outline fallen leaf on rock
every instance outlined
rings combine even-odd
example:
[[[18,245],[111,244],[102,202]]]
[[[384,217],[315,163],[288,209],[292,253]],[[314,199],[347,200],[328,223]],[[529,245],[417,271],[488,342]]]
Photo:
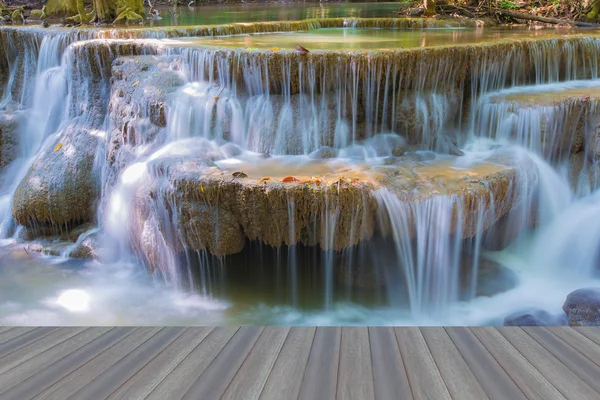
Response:
[[[134,87],[138,85],[139,85],[140,81],[138,81],[140,80],[136,81],[131,85]]]
[[[275,53],[277,53],[280,49],[277,47],[273,47],[269,49],[271,50],[271,51]]]
[[[260,179],[259,184],[261,184],[267,181],[269,181],[272,179],[269,177],[262,177],[264,178]]]
[[[218,103],[219,97],[219,96],[215,96],[214,99],[215,104],[217,101]]]
[[[235,172],[231,175],[235,178],[247,178],[247,174],[246,174],[243,172]]]
[[[296,183],[301,181],[292,176],[289,176],[282,179],[282,182],[287,183]]]
[[[59,145],[58,143],[54,149],[55,152],[62,148],[63,144],[62,146],[62,143],[59,143]]]
[[[203,194],[205,192],[203,186],[204,185],[200,185],[200,189]]]

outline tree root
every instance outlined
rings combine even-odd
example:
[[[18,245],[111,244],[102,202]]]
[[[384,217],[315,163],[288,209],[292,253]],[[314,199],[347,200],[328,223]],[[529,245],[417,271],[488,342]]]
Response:
[[[132,7],[126,7],[123,9],[119,9],[117,10],[118,14],[117,18],[115,19],[113,23],[125,22],[129,23],[130,22],[136,21],[140,22],[144,20],[144,18],[140,15],[133,11]]]

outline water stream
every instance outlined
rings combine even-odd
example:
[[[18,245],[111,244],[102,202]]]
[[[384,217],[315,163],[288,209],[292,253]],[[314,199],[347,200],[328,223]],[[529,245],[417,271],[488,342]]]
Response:
[[[144,39],[120,39],[123,33],[95,30],[75,34],[58,29],[43,37],[36,28],[25,34],[19,53],[5,45],[6,69],[0,116],[20,116],[14,159],[0,171],[0,324],[291,324],[462,325],[501,324],[506,315],[530,306],[558,314],[568,292],[597,281],[600,232],[593,222],[600,213],[595,175],[598,73],[600,42],[597,32],[523,31],[457,29],[394,30],[345,27],[272,34],[173,39],[159,31],[149,31]],[[327,6],[332,12],[314,17],[374,17],[379,11],[359,13]],[[76,252],[93,240],[94,260],[75,258]],[[312,50],[307,56],[296,56],[292,46],[300,41]],[[302,9],[303,16],[313,18],[312,11]]]

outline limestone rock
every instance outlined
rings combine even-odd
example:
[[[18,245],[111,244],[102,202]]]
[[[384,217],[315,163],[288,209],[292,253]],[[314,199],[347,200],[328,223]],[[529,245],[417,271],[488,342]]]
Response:
[[[70,252],[69,256],[73,258],[94,259],[98,257],[98,235],[95,233],[88,236],[84,239]]]
[[[33,163],[28,172],[17,188],[13,200],[13,215],[18,223],[35,230],[46,228],[56,231],[83,223],[94,221],[95,205],[98,193],[96,178],[94,174],[94,162],[99,140],[92,130],[75,125],[70,125],[58,136],[53,144],[42,151]]]
[[[563,306],[563,309],[567,315],[569,326],[600,326],[600,288],[584,288],[573,291],[569,294]]]
[[[519,281],[518,277],[515,272],[490,259],[480,257],[477,274],[477,281],[474,295],[491,297],[497,294],[505,292],[514,288],[518,285]],[[473,271],[473,259],[471,255],[464,255],[462,262],[462,272],[461,277],[463,292],[469,292],[471,284]]]

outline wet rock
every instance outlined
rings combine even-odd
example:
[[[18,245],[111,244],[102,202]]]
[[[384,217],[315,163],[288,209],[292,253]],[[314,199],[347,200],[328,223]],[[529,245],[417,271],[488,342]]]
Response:
[[[98,193],[98,189],[94,172],[94,161],[99,141],[93,130],[75,125],[68,125],[52,145],[44,149],[34,161],[27,174],[18,186],[13,199],[13,215],[18,223],[34,230],[49,229],[59,231],[69,227],[93,221],[95,217],[95,204]]]
[[[367,149],[372,149],[377,156],[393,156],[400,157],[406,152],[406,141],[403,137],[396,134],[378,134],[363,143]]]
[[[326,159],[333,158],[337,157],[337,150],[331,147],[327,146],[322,146],[322,147],[315,151],[310,154],[309,157],[315,159]]]
[[[569,326],[600,326],[600,288],[583,288],[572,292],[568,295],[563,307],[563,309],[567,315]]]
[[[15,159],[19,153],[18,149],[19,139],[19,129],[25,118],[25,114],[22,112],[0,112],[0,170]]]
[[[73,258],[94,259],[98,257],[98,233],[93,233],[88,236],[84,239],[70,252],[69,256]]]
[[[519,279],[515,272],[508,268],[492,260],[486,258],[480,257],[477,273],[477,282],[474,297],[484,296],[489,297],[505,292],[514,288],[518,285]],[[473,257],[470,255],[464,255],[461,264],[461,268],[462,272],[461,277],[463,292],[467,293],[471,292],[472,277],[473,271]]]
[[[223,144],[220,148],[224,156],[224,158],[229,158],[239,156],[243,152],[241,148],[238,146],[232,143],[225,143],[227,144]]]
[[[536,309],[530,309],[528,310],[522,310],[514,313],[506,317],[503,324],[505,326],[563,326],[567,325],[567,321],[565,315],[553,315],[544,310]]]

